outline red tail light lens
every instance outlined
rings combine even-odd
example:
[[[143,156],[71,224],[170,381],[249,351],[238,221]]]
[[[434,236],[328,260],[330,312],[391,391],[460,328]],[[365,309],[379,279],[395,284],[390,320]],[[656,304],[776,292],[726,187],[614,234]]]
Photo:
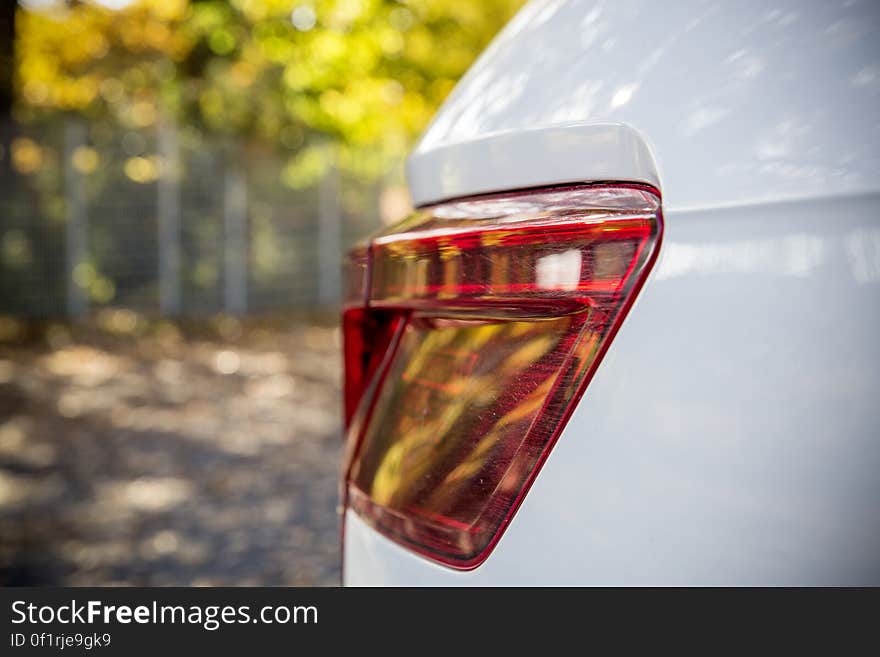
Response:
[[[580,186],[477,198],[434,206],[420,211],[371,242],[360,292],[354,294],[344,316],[348,434],[347,504],[378,531],[432,559],[457,568],[474,568],[488,556],[522,499],[589,380],[656,254],[660,231],[660,200],[650,189],[622,186]]]

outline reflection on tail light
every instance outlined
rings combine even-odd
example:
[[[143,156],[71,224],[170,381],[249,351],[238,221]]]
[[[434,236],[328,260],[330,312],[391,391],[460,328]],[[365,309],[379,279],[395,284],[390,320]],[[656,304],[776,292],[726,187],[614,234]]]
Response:
[[[350,260],[350,290],[343,320],[345,337],[347,446],[346,504],[381,533],[431,559],[458,568],[474,568],[486,558],[510,520],[583,391],[656,256],[661,226],[659,197],[650,189],[621,185],[588,185],[474,198],[425,208],[373,240],[367,249],[353,253]]]

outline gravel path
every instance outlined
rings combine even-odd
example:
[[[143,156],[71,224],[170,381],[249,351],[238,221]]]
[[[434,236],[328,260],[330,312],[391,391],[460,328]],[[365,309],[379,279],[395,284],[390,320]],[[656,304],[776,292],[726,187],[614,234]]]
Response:
[[[150,323],[119,310],[91,326],[45,325],[25,338],[15,326],[0,347],[0,584],[115,585],[337,585],[339,578],[336,479],[340,454],[338,330],[286,318],[243,325],[227,318],[197,329]]]

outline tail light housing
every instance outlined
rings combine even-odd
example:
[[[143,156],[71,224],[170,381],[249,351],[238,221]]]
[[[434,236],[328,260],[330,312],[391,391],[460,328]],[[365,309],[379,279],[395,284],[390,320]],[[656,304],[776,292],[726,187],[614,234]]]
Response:
[[[660,198],[651,188],[628,185],[582,185],[470,198],[423,208],[349,256],[347,280],[349,284],[343,319],[346,378],[345,397],[347,431],[343,497],[347,506],[385,536],[435,561],[460,569],[474,568],[485,560],[509,523],[587,385],[657,255],[661,231]]]

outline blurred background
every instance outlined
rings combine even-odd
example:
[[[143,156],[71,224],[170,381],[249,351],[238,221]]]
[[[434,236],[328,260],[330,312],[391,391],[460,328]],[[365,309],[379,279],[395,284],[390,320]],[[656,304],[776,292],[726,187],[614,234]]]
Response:
[[[354,243],[410,211],[401,167],[406,153],[454,84],[523,1],[519,0],[21,0],[0,2],[0,585],[331,585],[339,582],[336,478],[341,448],[338,311],[341,255]]]

